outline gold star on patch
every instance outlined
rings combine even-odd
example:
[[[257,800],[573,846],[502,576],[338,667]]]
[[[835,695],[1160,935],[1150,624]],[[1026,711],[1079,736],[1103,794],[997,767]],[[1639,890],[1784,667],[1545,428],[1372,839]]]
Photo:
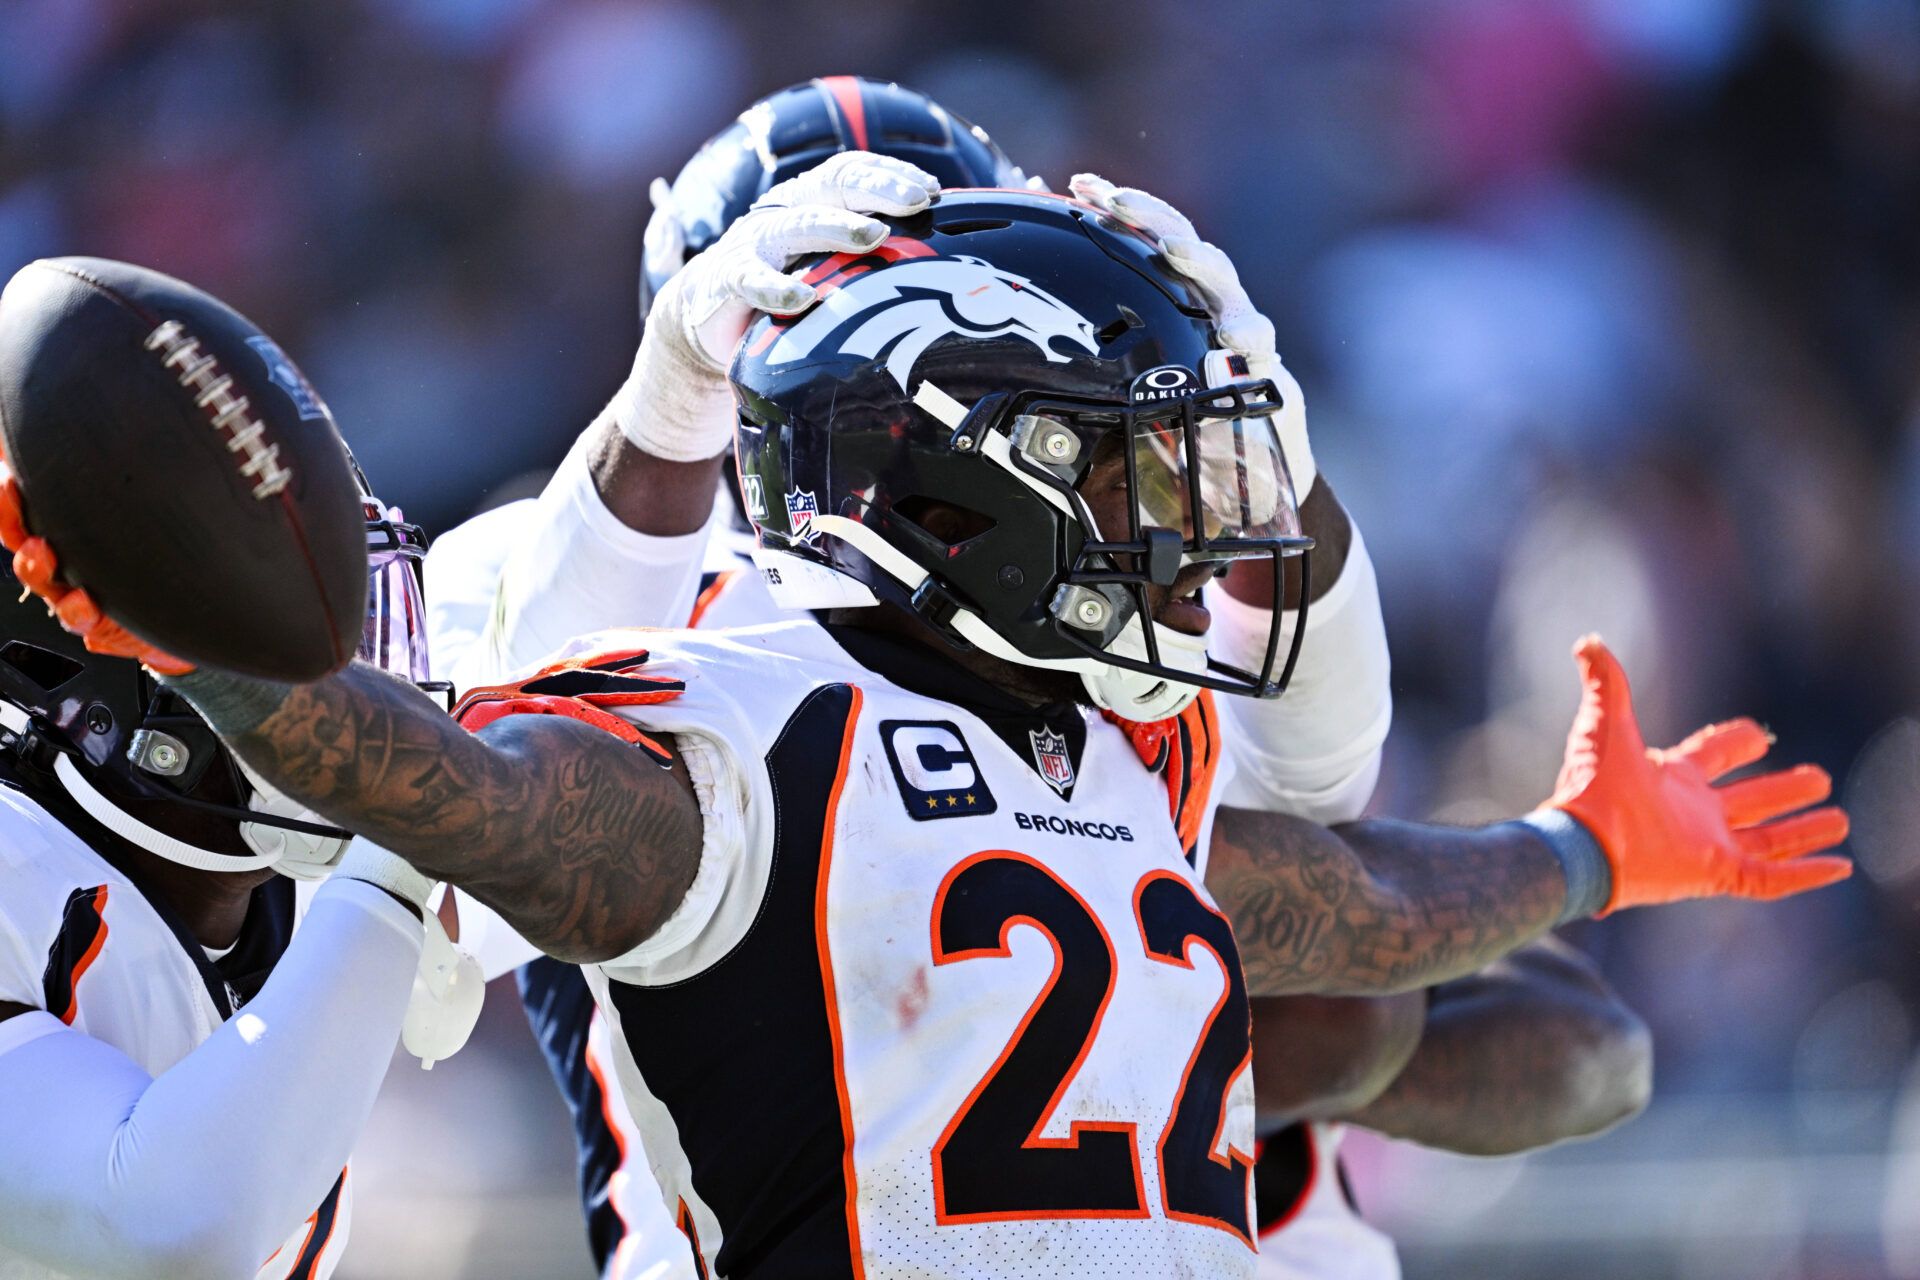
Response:
[[[950,793],[946,798],[946,804],[950,807],[956,806],[957,801],[956,796]]]
[[[927,805],[930,810],[938,808],[938,801],[935,797],[929,796],[927,799]]]
[[[976,802],[976,797],[970,792],[965,798],[968,806],[973,806]]]

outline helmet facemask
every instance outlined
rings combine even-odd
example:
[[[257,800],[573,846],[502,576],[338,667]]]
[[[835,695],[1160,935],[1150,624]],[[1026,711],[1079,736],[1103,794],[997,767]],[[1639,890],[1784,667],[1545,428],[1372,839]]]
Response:
[[[1179,713],[1202,689],[1269,698],[1289,679],[1303,628],[1284,649],[1278,608],[1256,671],[1210,658],[1195,615],[1167,606],[1224,568],[1270,574],[1280,600],[1287,560],[1309,552],[1275,427],[1282,396],[1272,381],[1251,379],[1243,359],[1219,347],[1210,316],[1146,241],[1083,205],[1050,196],[952,191],[875,251],[821,261],[823,301],[799,317],[763,321],[745,339],[732,369],[742,415],[736,444],[745,504],[760,534],[759,563],[776,604],[806,609],[891,603],[908,609],[956,644],[1020,665],[1078,674],[1095,704],[1131,720],[1152,721]],[[959,541],[914,519],[926,502],[977,516]]]
[[[1191,371],[1168,365],[1137,378],[1125,403],[1026,395],[1009,402],[992,423],[970,414],[955,429],[955,446],[1006,470],[1067,516],[1078,545],[1046,606],[1053,634],[1085,660],[1074,665],[1095,705],[1128,719],[1152,721],[1180,712],[1202,687],[1245,696],[1276,697],[1290,677],[1304,628],[1296,624],[1282,663],[1280,614],[1276,611],[1261,667],[1251,672],[1209,658],[1205,637],[1156,620],[1164,604],[1240,561],[1240,572],[1270,572],[1276,600],[1283,598],[1285,559],[1300,557],[1304,574],[1313,540],[1305,536],[1273,421],[1282,404],[1274,383],[1241,378],[1214,389],[1201,388]],[[1039,659],[1002,642],[976,619],[955,616],[954,629],[963,639],[1011,662],[1042,667],[1062,667],[1058,659]]]

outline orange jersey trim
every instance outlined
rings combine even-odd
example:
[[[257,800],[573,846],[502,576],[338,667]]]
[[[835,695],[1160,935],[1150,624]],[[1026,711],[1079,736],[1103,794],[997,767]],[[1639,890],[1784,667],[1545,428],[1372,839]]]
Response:
[[[71,996],[68,1009],[62,1014],[62,1021],[70,1025],[77,1013],[78,984],[102,951],[109,931],[104,915],[109,892],[108,885],[97,886],[90,902],[90,908],[99,921],[99,927],[89,946],[75,965],[71,980]]]
[[[109,893],[108,885],[94,887],[89,897],[82,900],[84,907],[93,918],[97,926],[85,950],[74,964],[67,981],[67,1002],[64,1009],[55,1013],[64,1024],[71,1026],[78,1012],[78,991],[81,980],[102,951],[109,931],[104,915]]]
[[[1211,690],[1204,690],[1181,714],[1178,721],[1185,732],[1181,741],[1185,779],[1184,792],[1175,796],[1169,770],[1170,795],[1177,832],[1183,848],[1191,849],[1197,845],[1219,763],[1218,717]]]
[[[825,811],[815,905],[815,933],[823,986],[844,1145],[843,1170],[846,1187],[846,1217],[854,1276],[864,1280],[865,1272],[859,1234],[853,1119],[844,1065],[844,1050],[831,957],[828,921],[828,895],[838,807],[847,780],[855,735],[863,700],[859,687],[848,685],[851,701],[837,767]]]
[[[687,624],[688,628],[697,628],[708,610],[743,576],[744,570],[727,570],[719,573],[711,583],[699,593],[690,613]]]
[[[705,1262],[692,1214],[684,1198],[679,1197],[676,1218],[676,1226],[686,1238],[692,1250],[695,1275],[698,1280],[709,1280],[709,1272]],[[623,1239],[622,1248],[627,1244]]]
[[[601,1118],[613,1140],[619,1159],[615,1177],[625,1169],[629,1154],[626,1140],[613,1115],[605,1070],[602,1066],[589,1036],[583,1050],[583,1059],[589,1075],[600,1092],[600,1106]],[[631,1227],[614,1196],[610,1178],[608,1202],[622,1228],[622,1248],[632,1236]],[[596,1008],[592,1016],[597,1019],[601,1016]]]
[[[1151,771],[1163,771],[1168,790],[1169,810],[1183,848],[1191,855],[1197,847],[1220,761],[1219,718],[1212,691],[1204,690],[1179,716],[1149,723],[1130,722],[1107,711],[1102,715],[1125,733],[1143,764]]]
[[[1314,1193],[1320,1174],[1320,1156],[1314,1129],[1311,1124],[1302,1124],[1302,1131],[1307,1151],[1308,1172],[1302,1188],[1288,1209],[1271,1223],[1257,1229],[1261,1239],[1277,1234],[1297,1219]],[[1264,1146],[1264,1140],[1256,1144],[1256,1166]]]

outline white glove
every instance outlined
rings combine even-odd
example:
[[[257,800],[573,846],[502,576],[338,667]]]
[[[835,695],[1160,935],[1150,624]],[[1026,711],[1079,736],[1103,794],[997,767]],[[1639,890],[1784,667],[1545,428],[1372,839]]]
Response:
[[[903,216],[923,211],[940,188],[937,179],[909,163],[864,152],[843,152],[801,175],[773,187],[717,241],[673,276],[655,297],[631,375],[606,409],[629,442],[648,454],[672,461],[698,461],[723,454],[732,444],[736,415],[726,374],[733,353],[757,310],[787,316],[807,309],[817,297],[815,288],[787,270],[796,259],[812,253],[862,252],[877,246],[889,233],[885,224],[863,214]],[[673,247],[662,241],[647,250],[665,254]]]
[[[1227,254],[1199,237],[1189,219],[1164,201],[1139,189],[1118,187],[1095,174],[1075,174],[1068,185],[1072,195],[1155,240],[1170,267],[1192,286],[1212,316],[1221,345],[1246,357],[1252,378],[1274,380],[1285,403],[1276,427],[1297,499],[1304,502],[1318,474],[1307,438],[1304,404],[1297,385],[1277,355],[1273,322],[1255,308]]]
[[[421,1060],[422,1069],[431,1069],[435,1062],[446,1059],[464,1047],[480,1015],[485,996],[485,977],[477,958],[450,940],[437,912],[425,912],[426,935],[402,1029],[402,1042],[407,1051]]]

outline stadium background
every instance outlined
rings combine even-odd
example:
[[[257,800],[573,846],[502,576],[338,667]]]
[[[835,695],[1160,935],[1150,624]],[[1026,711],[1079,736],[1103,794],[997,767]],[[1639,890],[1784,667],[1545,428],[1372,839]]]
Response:
[[[1910,1103],[1920,988],[1920,692],[1914,674],[1920,497],[1920,8],[1905,0],[1378,0],[1070,5],[566,0],[0,0],[0,274],[37,255],[85,251],[149,263],[216,290],[280,338],[327,395],[379,491],[436,531],[489,503],[530,492],[623,376],[635,340],[634,281],[647,187],[754,96],[813,74],[897,76],[987,126],[1020,163],[1058,183],[1083,167],[1167,195],[1236,258],[1308,394],[1317,454],[1370,538],[1394,644],[1397,720],[1377,809],[1463,822],[1518,812],[1547,791],[1575,696],[1569,641],[1598,627],[1633,672],[1650,738],[1747,710],[1844,781],[1863,873],[1845,887],[1778,907],[1694,906],[1585,926],[1576,935],[1657,1031],[1658,1095],[1648,1115],[1617,1135],[1524,1160],[1466,1161],[1379,1143],[1356,1144],[1355,1179],[1370,1212],[1399,1236],[1414,1280],[1496,1276],[1717,1280],[1920,1276],[1920,1103]],[[342,1277],[586,1277],[566,1126],[510,990],[498,990],[472,1047],[431,1074],[396,1069],[359,1160],[355,1237]]]

